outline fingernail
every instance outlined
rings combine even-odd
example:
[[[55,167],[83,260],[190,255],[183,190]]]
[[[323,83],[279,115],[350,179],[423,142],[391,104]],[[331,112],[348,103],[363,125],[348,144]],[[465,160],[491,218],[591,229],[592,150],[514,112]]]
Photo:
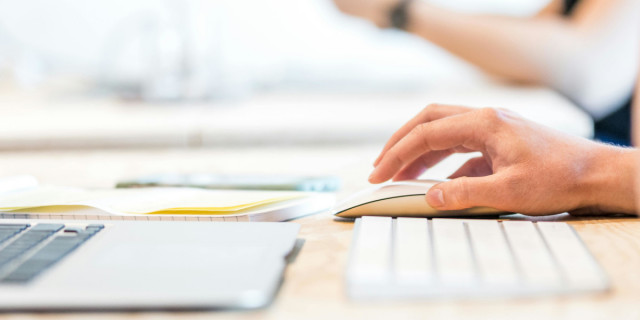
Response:
[[[433,189],[428,191],[427,196],[426,194],[427,202],[433,207],[440,207],[444,206],[444,199],[442,190],[438,189]]]

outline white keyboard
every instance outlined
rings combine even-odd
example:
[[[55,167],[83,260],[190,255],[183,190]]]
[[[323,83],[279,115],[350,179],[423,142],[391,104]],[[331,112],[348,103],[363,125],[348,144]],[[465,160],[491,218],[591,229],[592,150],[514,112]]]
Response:
[[[461,297],[503,297],[582,292],[603,291],[609,288],[608,279],[572,227],[565,223],[555,222],[545,222],[443,219],[371,217],[364,217],[355,221],[353,242],[347,272],[347,287],[350,297],[358,299],[383,298],[387,299]]]

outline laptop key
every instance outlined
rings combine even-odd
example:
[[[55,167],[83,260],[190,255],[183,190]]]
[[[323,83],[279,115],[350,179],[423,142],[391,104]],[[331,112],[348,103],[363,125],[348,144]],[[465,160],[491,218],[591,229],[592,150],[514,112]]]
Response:
[[[1,280],[1,282],[5,283],[18,282],[25,282],[29,279],[33,277],[33,275],[29,273],[30,274],[20,273],[12,273]]]
[[[30,224],[0,224],[0,230],[5,229],[18,229],[23,230],[30,226]]]
[[[32,231],[43,231],[56,232],[63,228],[64,228],[64,224],[44,224],[40,223],[29,230]]]
[[[21,232],[21,230],[13,230],[9,231],[0,231],[0,244],[7,240],[11,239],[13,236]]]
[[[68,227],[63,231],[66,233],[78,233],[83,231],[83,229],[79,227]]]
[[[86,232],[94,233],[98,232],[104,228],[104,225],[100,224],[91,224],[86,227]]]
[[[55,231],[51,230],[59,230],[65,225],[40,224],[37,226],[44,226],[39,229],[34,228],[27,230],[24,234],[1,250],[0,251],[0,267],[2,267],[14,259],[20,256],[30,249],[34,247],[52,235]]]
[[[88,239],[96,233],[94,232],[81,231],[74,234],[74,232],[58,235],[34,254],[23,262],[14,270],[2,278],[0,278],[0,283],[24,283],[29,281],[46,269],[53,265],[74,250]]]

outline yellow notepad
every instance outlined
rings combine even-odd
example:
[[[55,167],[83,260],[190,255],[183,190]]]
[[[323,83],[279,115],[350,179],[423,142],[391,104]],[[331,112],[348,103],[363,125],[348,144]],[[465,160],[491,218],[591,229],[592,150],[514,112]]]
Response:
[[[281,211],[295,205],[301,211],[299,215],[310,214],[310,210],[318,211],[329,208],[333,201],[333,197],[316,193],[288,191],[207,190],[192,188],[151,188],[129,189],[84,189],[48,186],[43,186],[29,190],[0,196],[0,211],[9,212],[21,212],[36,211],[40,214],[44,212],[64,212],[65,208],[90,207],[114,215],[247,215],[277,211]],[[310,207],[304,204],[313,203]]]

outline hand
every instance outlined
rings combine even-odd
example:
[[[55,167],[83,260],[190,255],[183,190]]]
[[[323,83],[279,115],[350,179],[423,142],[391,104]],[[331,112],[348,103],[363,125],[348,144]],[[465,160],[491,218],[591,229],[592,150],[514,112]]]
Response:
[[[339,9],[344,13],[366,19],[372,22],[381,28],[390,27],[389,14],[392,9],[399,4],[400,0],[334,0],[334,2]]]
[[[426,200],[432,207],[442,210],[453,210],[481,206],[533,215],[553,214],[568,211],[611,212],[634,213],[633,179],[635,150],[604,145],[585,139],[568,135],[523,119],[509,111],[489,108],[473,109],[458,106],[430,105],[393,135],[374,164],[375,168],[369,179],[371,183],[380,183],[392,178],[396,180],[413,179],[454,152],[481,152],[482,156],[469,160],[451,176],[451,180],[432,187],[426,195]]]

